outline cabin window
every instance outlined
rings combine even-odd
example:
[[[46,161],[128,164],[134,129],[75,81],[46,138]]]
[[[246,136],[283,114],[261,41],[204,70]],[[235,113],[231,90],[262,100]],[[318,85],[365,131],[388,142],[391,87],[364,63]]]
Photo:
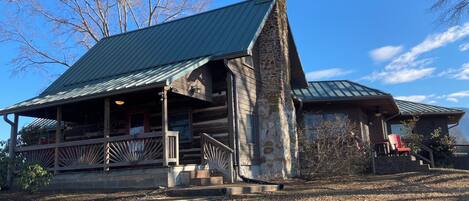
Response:
[[[245,129],[246,139],[247,143],[255,144],[256,140],[255,138],[256,134],[256,126],[257,124],[256,119],[254,114],[247,114],[246,117],[246,122]]]
[[[169,118],[169,122],[168,124],[169,130],[174,131],[178,131],[179,133],[179,140],[184,142],[191,141],[192,137],[189,114],[187,113],[182,113],[184,114],[170,115]]]
[[[344,113],[317,113],[313,114],[309,113],[310,114],[305,114],[304,119],[304,129],[305,137],[310,140],[313,140],[319,130],[318,127],[324,122],[330,121],[333,122],[337,122],[334,129],[337,129],[337,132],[345,132],[346,128],[345,120],[349,119],[348,118],[348,115]]]
[[[142,113],[137,113],[139,114],[134,114],[130,116],[130,134],[132,135],[141,134],[139,133],[144,133],[144,114]]]
[[[391,134],[398,134],[402,136],[404,136],[406,134],[404,130],[405,130],[404,125],[399,123],[395,124],[391,124]]]

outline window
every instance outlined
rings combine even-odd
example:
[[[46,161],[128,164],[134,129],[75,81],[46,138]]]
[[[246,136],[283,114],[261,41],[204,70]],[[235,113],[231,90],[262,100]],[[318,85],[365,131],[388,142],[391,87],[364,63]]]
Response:
[[[246,139],[247,143],[255,144],[256,140],[256,126],[257,124],[255,116],[256,118],[256,116],[252,114],[247,114],[246,117],[246,122],[245,129]]]
[[[330,121],[338,122],[337,123],[337,127],[334,129],[337,129],[337,132],[345,132],[346,126],[346,121],[344,120],[348,119],[348,116],[344,113],[315,113],[317,114],[310,113],[306,113],[304,117],[304,126],[305,128],[304,133],[307,139],[312,140],[315,138],[313,137],[317,135],[318,128],[323,122]]]
[[[182,114],[174,115],[169,116],[169,130],[174,131],[178,131],[179,133],[179,140],[182,141],[190,141],[192,138],[192,136],[190,124],[189,114],[185,113]]]
[[[144,114],[142,113],[137,113],[139,114],[134,114],[130,116],[130,135],[134,135],[142,133],[144,133]]]
[[[401,124],[391,124],[391,134],[398,134],[402,136],[405,134],[404,130],[404,126]]]

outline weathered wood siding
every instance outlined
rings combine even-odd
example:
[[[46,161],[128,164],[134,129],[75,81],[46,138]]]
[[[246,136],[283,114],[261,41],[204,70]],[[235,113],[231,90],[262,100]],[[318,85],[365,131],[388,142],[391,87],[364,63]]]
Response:
[[[235,76],[238,105],[238,118],[239,129],[238,133],[240,142],[240,165],[252,165],[257,163],[258,153],[258,131],[257,100],[257,96],[258,96],[261,83],[259,79],[259,75],[260,71],[254,67],[253,62],[248,61],[252,58],[240,58],[236,59],[233,59],[228,62],[228,66]],[[248,132],[252,132],[249,135]]]

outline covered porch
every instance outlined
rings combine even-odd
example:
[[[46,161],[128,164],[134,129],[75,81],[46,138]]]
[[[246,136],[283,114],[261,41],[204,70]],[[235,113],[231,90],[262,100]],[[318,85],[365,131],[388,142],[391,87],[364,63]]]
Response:
[[[231,85],[227,81],[227,71],[215,61],[192,71],[170,82],[166,81],[152,86],[130,90],[121,90],[95,96],[66,99],[54,103],[32,99],[33,107],[14,107],[3,112],[4,118],[11,126],[11,142],[10,151],[11,155],[27,163],[37,163],[54,173],[56,178],[65,182],[70,175],[81,175],[80,177],[100,178],[108,182],[120,175],[131,183],[146,178],[153,178],[148,184],[159,186],[173,186],[183,182],[184,172],[208,168],[218,170],[228,183],[234,182],[233,159],[233,151],[229,143],[228,99],[227,88]],[[19,116],[39,118],[38,122],[18,131]],[[10,167],[9,180],[12,184],[15,167]],[[154,172],[146,175],[131,177],[141,171]],[[58,94],[62,97],[68,97],[66,93]],[[159,183],[158,178],[165,182]],[[45,102],[36,106],[41,101]]]

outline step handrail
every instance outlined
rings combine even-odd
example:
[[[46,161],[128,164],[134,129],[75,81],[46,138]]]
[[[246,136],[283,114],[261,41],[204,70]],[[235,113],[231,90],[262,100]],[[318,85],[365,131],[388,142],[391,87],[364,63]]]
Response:
[[[411,154],[420,159],[425,161],[430,164],[430,167],[433,168],[435,167],[434,157],[433,150],[429,147],[423,144],[419,144],[419,147],[423,150],[429,153],[429,158],[425,157],[420,154],[411,152]]]
[[[208,163],[210,168],[213,168],[222,173],[229,183],[234,183],[234,175],[233,160],[234,150],[217,140],[209,135],[205,133],[201,133],[201,142],[202,162],[203,164]]]

